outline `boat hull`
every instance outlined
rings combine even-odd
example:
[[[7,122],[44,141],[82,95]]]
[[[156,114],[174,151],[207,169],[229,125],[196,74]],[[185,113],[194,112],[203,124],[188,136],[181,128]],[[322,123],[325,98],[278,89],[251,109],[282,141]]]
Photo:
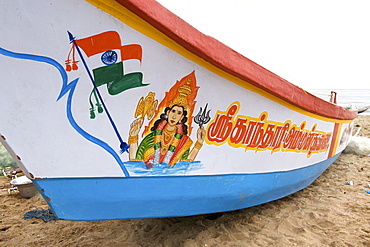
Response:
[[[7,1],[2,6],[4,13],[1,26],[0,69],[0,141],[11,154],[25,175],[32,180],[59,219],[74,220],[101,220],[182,216],[211,213],[241,209],[281,198],[304,188],[314,181],[338,156],[348,144],[357,113],[320,99],[271,72],[209,36],[201,33],[153,0],[51,0],[47,2]],[[39,9],[43,9],[43,15],[38,15]]]
[[[153,218],[187,216],[237,210],[261,204],[281,198],[303,189],[312,183],[339,156],[339,154],[324,161],[311,166],[290,171],[258,174],[236,174],[205,176],[168,177],[126,178],[64,178],[40,179],[33,181],[43,194],[45,199],[59,219],[72,220],[108,220],[138,218]]]

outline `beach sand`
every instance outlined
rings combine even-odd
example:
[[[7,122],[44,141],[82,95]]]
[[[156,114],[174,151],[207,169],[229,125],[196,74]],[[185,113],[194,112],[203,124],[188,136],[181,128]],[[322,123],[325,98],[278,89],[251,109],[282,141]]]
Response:
[[[310,186],[290,196],[265,204],[241,210],[217,214],[186,217],[169,218],[79,222],[61,220],[45,222],[40,219],[22,219],[25,213],[38,207],[48,209],[47,204],[38,196],[28,199],[23,198],[17,193],[7,194],[9,180],[0,180],[0,246],[124,246],[209,246],[284,246],[370,246],[370,195],[364,191],[370,189],[370,157],[351,154],[341,154],[338,160],[332,165]],[[370,137],[370,116],[359,116],[356,122],[357,126],[362,126],[360,136]],[[347,185],[345,181],[353,181],[353,185]]]

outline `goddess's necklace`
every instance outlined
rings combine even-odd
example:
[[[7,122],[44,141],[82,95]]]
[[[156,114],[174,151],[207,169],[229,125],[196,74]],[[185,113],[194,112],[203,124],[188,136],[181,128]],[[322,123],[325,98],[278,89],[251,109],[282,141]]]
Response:
[[[163,128],[163,132],[161,136],[161,153],[164,154],[167,152],[168,148],[172,141],[174,137],[174,135],[177,129],[175,128],[174,130],[170,131],[165,128],[167,127]]]

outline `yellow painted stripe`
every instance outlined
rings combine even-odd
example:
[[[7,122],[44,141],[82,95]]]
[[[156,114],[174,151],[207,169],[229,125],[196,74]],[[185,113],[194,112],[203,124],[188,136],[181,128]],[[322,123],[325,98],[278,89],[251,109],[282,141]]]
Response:
[[[335,138],[336,138],[335,140],[335,144],[334,146],[330,157],[334,156],[335,155],[340,142],[341,137],[341,133],[343,124],[341,122],[338,127],[337,134]]]
[[[324,117],[302,109],[283,100],[259,88],[224,71],[220,69],[201,58],[190,52],[155,28],[120,4],[113,0],[85,0],[96,7],[120,20],[132,28],[152,39],[178,53],[188,59],[225,79],[235,83],[240,86],[256,93],[290,109],[310,117],[329,122],[337,122],[346,123],[354,121],[352,120],[341,120]]]

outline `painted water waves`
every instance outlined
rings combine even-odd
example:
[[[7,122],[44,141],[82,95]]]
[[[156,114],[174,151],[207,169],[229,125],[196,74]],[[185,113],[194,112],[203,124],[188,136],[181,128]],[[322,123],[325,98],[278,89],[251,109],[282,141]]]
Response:
[[[173,167],[169,166],[165,163],[157,164],[148,169],[146,163],[139,161],[129,161],[123,163],[129,171],[132,176],[169,176],[174,175],[172,176],[185,175],[190,174],[191,172],[199,170],[203,168],[203,164],[199,161],[190,162],[184,161],[180,161]]]

